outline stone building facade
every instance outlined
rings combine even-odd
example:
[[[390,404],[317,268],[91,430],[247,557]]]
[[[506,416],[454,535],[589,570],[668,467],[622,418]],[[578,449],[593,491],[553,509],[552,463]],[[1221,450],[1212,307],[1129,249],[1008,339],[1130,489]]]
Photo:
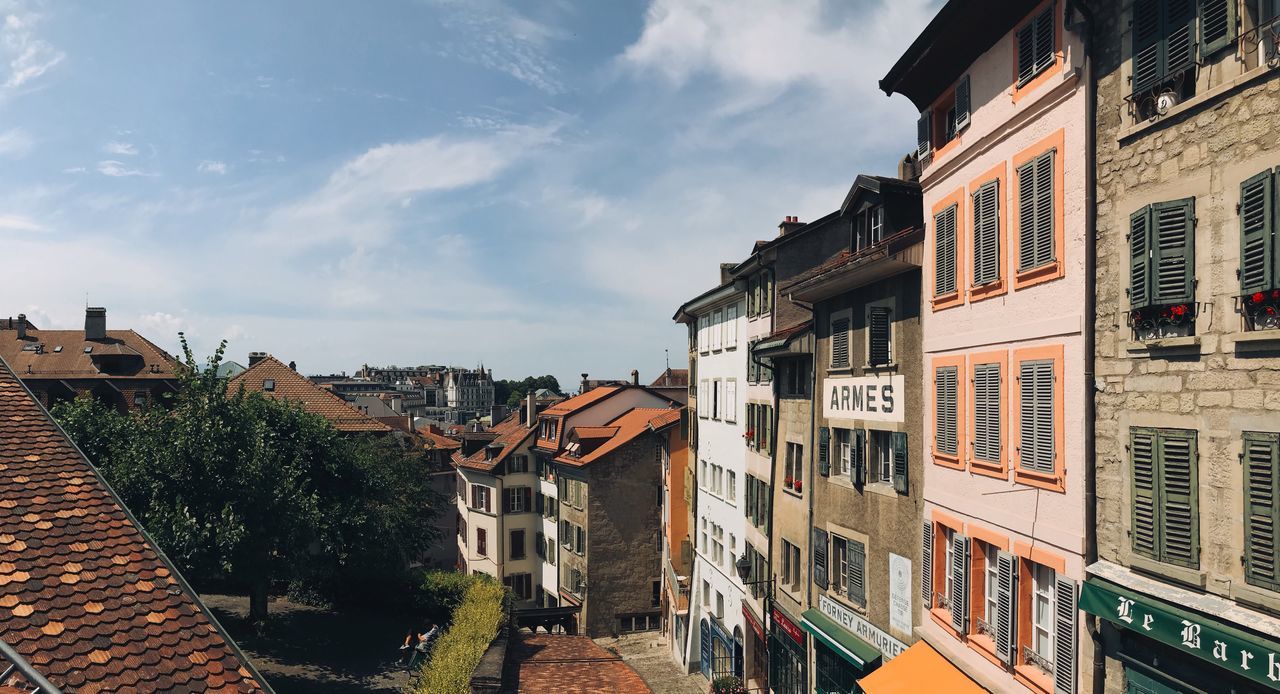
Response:
[[[1093,3],[1096,87],[1096,387],[1097,563],[1092,566],[1081,607],[1102,618],[1107,692],[1193,687],[1209,691],[1250,691],[1275,686],[1280,648],[1280,567],[1276,563],[1280,413],[1280,332],[1273,316],[1280,305],[1275,229],[1275,169],[1280,163],[1280,73],[1275,72],[1275,17],[1258,15],[1261,3],[1228,1],[1194,4],[1180,16],[1176,6],[1136,3]],[[1137,629],[1147,615],[1178,625],[1171,635]],[[1227,646],[1222,629],[1240,629],[1250,642]]]

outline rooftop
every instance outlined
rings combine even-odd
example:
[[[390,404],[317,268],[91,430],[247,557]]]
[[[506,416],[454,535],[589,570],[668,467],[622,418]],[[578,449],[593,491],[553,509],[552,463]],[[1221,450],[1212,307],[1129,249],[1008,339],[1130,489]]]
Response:
[[[652,430],[651,423],[674,415],[678,420],[680,407],[670,408],[635,408],[620,415],[605,426],[575,427],[569,430],[566,438],[570,444],[585,440],[591,440],[595,446],[583,453],[580,448],[571,451],[567,449],[554,458],[556,462],[579,467],[599,460],[629,443],[640,435]]]
[[[125,378],[148,379],[175,379],[179,363],[162,349],[132,330],[108,330],[102,339],[87,339],[84,330],[26,330],[25,338],[20,338],[17,329],[0,328],[0,355],[19,376],[25,379],[114,379]]]
[[[635,670],[622,661],[621,657],[601,647],[588,637],[557,634],[531,634],[519,633],[518,641],[512,644],[508,668],[513,677],[507,678],[515,681],[515,692],[554,692],[558,694],[582,694],[602,692],[626,692],[630,694],[644,694],[652,691]]]
[[[517,411],[488,431],[497,435],[489,444],[457,462],[458,466],[470,469],[486,471],[492,471],[526,440],[533,435],[536,429],[528,427],[520,420],[520,412]],[[501,449],[495,456],[489,458],[488,449],[498,445]]]
[[[328,390],[316,385],[274,357],[266,356],[227,382],[229,391],[234,392],[242,386],[247,392],[259,392],[269,397],[301,403],[303,410],[327,419],[337,430],[345,432],[391,432],[393,427],[368,417],[352,407],[344,400]]]

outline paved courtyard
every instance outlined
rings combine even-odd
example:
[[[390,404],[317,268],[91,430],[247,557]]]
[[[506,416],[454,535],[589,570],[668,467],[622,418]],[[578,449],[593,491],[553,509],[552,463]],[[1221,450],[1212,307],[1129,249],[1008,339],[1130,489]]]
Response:
[[[597,644],[621,656],[624,661],[636,670],[654,692],[661,694],[682,694],[705,693],[708,689],[708,681],[698,673],[684,674],[671,658],[669,644],[661,635],[653,632],[646,632],[614,638],[595,639]]]

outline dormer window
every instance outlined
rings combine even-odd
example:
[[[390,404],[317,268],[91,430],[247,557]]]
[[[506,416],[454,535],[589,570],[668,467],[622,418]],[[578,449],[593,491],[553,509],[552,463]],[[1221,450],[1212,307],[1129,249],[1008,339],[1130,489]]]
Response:
[[[264,379],[263,384],[263,390],[267,392],[273,392],[275,389],[275,379]]]
[[[873,245],[883,240],[884,214],[883,207],[878,205],[865,208],[856,215],[856,234],[854,242],[854,251],[859,250]]]
[[[959,79],[954,86],[939,98],[930,109],[923,112],[918,122],[918,156],[923,159],[931,155],[934,150],[941,149],[956,138],[970,124],[971,108],[970,79],[967,74]]]

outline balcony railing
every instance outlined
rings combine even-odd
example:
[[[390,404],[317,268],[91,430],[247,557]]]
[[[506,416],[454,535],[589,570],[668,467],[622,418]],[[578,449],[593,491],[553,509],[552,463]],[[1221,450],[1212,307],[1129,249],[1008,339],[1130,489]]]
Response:
[[[0,671],[0,683],[9,681],[10,678],[16,675],[26,680],[30,689],[22,688],[30,694],[61,694],[61,690],[52,684],[42,675],[37,671],[18,653],[2,640],[0,640],[0,665],[8,664],[3,671]]]
[[[1054,671],[1052,662],[1042,656],[1029,646],[1023,646],[1023,655],[1026,662],[1035,666],[1046,674],[1052,675]]]

